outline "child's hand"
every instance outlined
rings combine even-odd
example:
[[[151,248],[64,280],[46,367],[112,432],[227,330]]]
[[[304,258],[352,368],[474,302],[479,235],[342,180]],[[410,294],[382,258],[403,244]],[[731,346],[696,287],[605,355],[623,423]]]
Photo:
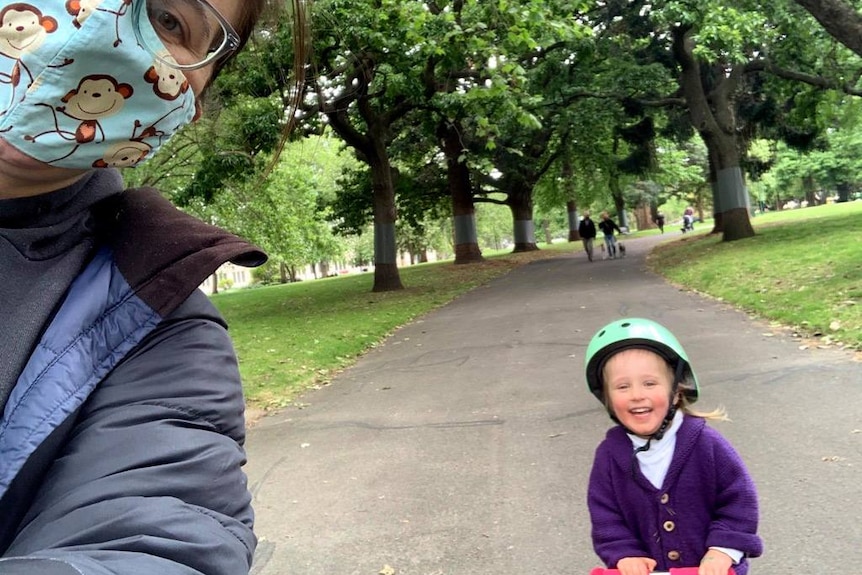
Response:
[[[655,560],[645,557],[626,557],[618,561],[616,567],[620,574],[621,575],[648,575],[654,569],[657,564]]]
[[[709,549],[702,559],[698,571],[698,575],[727,575],[732,565],[733,561],[729,555],[715,549]]]

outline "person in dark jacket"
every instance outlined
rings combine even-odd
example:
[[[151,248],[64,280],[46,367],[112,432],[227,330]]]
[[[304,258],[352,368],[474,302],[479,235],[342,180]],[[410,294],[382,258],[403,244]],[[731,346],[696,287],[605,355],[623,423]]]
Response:
[[[755,486],[740,456],[718,432],[706,426],[705,419],[726,419],[725,411],[697,412],[691,406],[699,397],[699,384],[684,349],[670,331],[654,321],[638,318],[615,320],[598,331],[588,345],[585,361],[588,389],[602,402],[616,425],[597,448],[589,482],[588,499],[594,549],[606,566],[618,569],[622,575],[644,575],[651,572],[698,566],[701,575],[726,575],[732,565],[737,575],[747,575],[749,558],[761,556],[763,545],[757,533],[758,501]]]
[[[235,354],[223,320],[198,287],[224,261],[250,266],[262,264],[266,257],[256,246],[177,211],[156,189],[125,190],[117,168],[135,165],[151,156],[176,130],[198,117],[200,97],[219,69],[248,39],[266,0],[102,0],[97,8],[53,0],[31,0],[1,6],[3,60],[0,64],[0,334],[0,573],[7,575],[100,575],[133,573],[235,575],[249,572],[256,543],[251,498],[244,473],[244,403]]]
[[[664,233],[665,217],[663,213],[659,211],[656,215],[655,219],[655,223],[660,230],[661,235],[662,234]]]
[[[621,229],[618,226],[609,216],[608,211],[601,212],[601,220],[599,223],[599,228],[602,232],[604,237],[604,242],[608,252],[608,256],[612,259],[616,259],[617,249],[617,244],[614,232],[622,233]]]
[[[594,240],[597,234],[595,223],[591,220],[589,211],[584,211],[582,219],[579,224],[578,231],[582,241],[586,253],[587,253],[589,262],[593,262],[593,254]]]

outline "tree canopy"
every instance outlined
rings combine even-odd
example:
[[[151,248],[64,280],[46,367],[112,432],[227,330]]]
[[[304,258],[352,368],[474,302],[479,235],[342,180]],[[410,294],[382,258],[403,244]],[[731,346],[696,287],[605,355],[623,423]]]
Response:
[[[775,204],[779,184],[813,201],[850,197],[858,185],[856,128],[860,93],[860,14],[849,2],[769,2],[597,1],[365,0],[317,0],[304,13],[271,13],[245,50],[214,83],[206,101],[211,114],[172,140],[151,164],[128,172],[132,185],[159,185],[176,203],[257,240],[288,268],[344,256],[332,231],[373,234],[375,290],[401,289],[397,254],[424,250],[439,240],[421,242],[421,235],[448,234],[459,263],[481,260],[475,204],[494,203],[509,207],[513,249],[536,249],[532,218],[559,223],[578,206],[611,209],[623,223],[631,212],[639,226],[648,226],[663,203],[675,198],[711,213],[726,241],[753,235],[749,217],[762,204]],[[299,143],[325,132],[331,135],[310,156],[297,152]]]

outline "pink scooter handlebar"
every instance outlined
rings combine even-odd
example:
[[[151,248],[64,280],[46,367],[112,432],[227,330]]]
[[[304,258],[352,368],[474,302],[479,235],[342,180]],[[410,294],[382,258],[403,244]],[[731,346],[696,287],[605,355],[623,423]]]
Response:
[[[650,575],[698,575],[698,567],[687,567],[685,568],[673,568],[669,571],[659,572],[654,572]],[[591,570],[590,575],[620,575],[619,571],[615,569],[608,569],[597,567]],[[728,570],[728,575],[735,575],[735,572],[732,568]]]

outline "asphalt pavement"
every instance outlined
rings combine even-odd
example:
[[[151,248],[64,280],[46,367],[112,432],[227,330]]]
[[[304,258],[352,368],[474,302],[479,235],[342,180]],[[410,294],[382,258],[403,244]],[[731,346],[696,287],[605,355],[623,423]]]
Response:
[[[723,303],[678,289],[645,269],[645,256],[653,245],[678,233],[626,241],[627,258],[589,262],[575,242],[571,254],[527,264],[404,327],[323,388],[304,394],[296,406],[263,418],[249,430],[247,471],[254,498],[259,542],[253,575],[528,575],[587,574],[598,561],[591,548],[585,496],[593,452],[612,422],[586,388],[582,364],[588,340],[601,326],[616,318],[638,316],[656,319],[673,331],[684,345],[701,383],[702,407],[725,406],[733,421],[713,424],[738,448],[759,488],[765,555],[752,561],[752,574],[862,573],[862,364],[847,351],[817,348]]]

